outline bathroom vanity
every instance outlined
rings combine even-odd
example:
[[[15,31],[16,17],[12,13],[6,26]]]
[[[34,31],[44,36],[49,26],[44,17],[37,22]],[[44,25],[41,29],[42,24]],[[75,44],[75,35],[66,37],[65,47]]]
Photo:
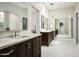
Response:
[[[41,31],[42,37],[42,43],[41,41],[42,45],[50,46],[49,45],[52,41],[53,39],[54,41],[54,37],[56,37],[58,33],[58,30],[56,29],[54,30],[50,30],[44,31],[46,30]]]
[[[47,31],[41,31],[42,37],[42,45],[50,46],[49,45],[52,40],[54,40],[54,31],[53,30],[49,30]]]
[[[3,57],[40,57],[41,55],[41,34],[36,34],[37,33],[41,32],[39,30],[40,26],[39,28],[39,11],[34,9],[30,10],[29,6],[26,7],[28,8],[25,8],[21,7],[16,4],[12,3],[3,3],[0,5],[4,7],[2,9],[1,7],[0,16],[0,20],[1,18],[0,23],[0,56]],[[33,19],[33,22],[31,23],[30,24],[31,20],[29,19]],[[34,14],[32,17],[31,14]],[[27,33],[31,33],[30,35]],[[6,7],[9,6],[9,8]],[[34,33],[35,33],[35,34],[31,34]],[[11,36],[13,37],[8,37]]]
[[[18,37],[12,38],[11,37],[0,39],[0,57],[40,57],[41,55],[41,34],[33,34],[29,36]]]

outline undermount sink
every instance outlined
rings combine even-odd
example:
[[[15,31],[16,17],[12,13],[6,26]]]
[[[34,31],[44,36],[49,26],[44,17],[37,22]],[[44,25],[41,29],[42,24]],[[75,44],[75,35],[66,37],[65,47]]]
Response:
[[[17,39],[22,38],[26,38],[31,36],[19,36],[17,37],[8,37],[10,38]]]
[[[21,38],[24,38],[29,37],[31,36],[21,36]]]

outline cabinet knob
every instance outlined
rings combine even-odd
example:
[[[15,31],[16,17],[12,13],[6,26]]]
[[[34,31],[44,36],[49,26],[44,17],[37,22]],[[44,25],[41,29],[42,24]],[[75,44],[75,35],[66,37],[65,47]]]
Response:
[[[6,53],[0,53],[0,56],[7,56],[14,52],[14,50],[12,50]]]

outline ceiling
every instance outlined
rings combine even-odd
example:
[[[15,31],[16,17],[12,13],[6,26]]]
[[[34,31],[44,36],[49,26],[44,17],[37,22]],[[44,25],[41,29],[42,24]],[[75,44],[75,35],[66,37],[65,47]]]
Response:
[[[11,2],[11,3],[23,8],[27,8],[29,3],[23,2]]]
[[[66,8],[75,6],[76,2],[53,2],[53,4],[54,5],[50,5],[52,2],[50,3],[51,2],[47,2],[43,4],[50,10],[53,9],[63,8]]]
[[[44,4],[49,10],[62,8],[66,8],[76,6],[74,5],[78,3],[76,2],[41,2],[41,4]],[[16,3],[12,3],[19,6],[23,8],[27,8],[29,3],[28,1],[28,3],[24,2],[14,2]],[[49,4],[53,3],[53,5],[51,5]],[[39,4],[39,3],[38,2],[38,4]]]

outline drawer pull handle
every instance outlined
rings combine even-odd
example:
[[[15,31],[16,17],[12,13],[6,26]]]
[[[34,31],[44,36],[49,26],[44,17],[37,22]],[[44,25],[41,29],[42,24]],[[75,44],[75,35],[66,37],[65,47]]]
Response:
[[[7,56],[14,52],[14,50],[12,50],[6,53],[0,53],[1,56]]]

